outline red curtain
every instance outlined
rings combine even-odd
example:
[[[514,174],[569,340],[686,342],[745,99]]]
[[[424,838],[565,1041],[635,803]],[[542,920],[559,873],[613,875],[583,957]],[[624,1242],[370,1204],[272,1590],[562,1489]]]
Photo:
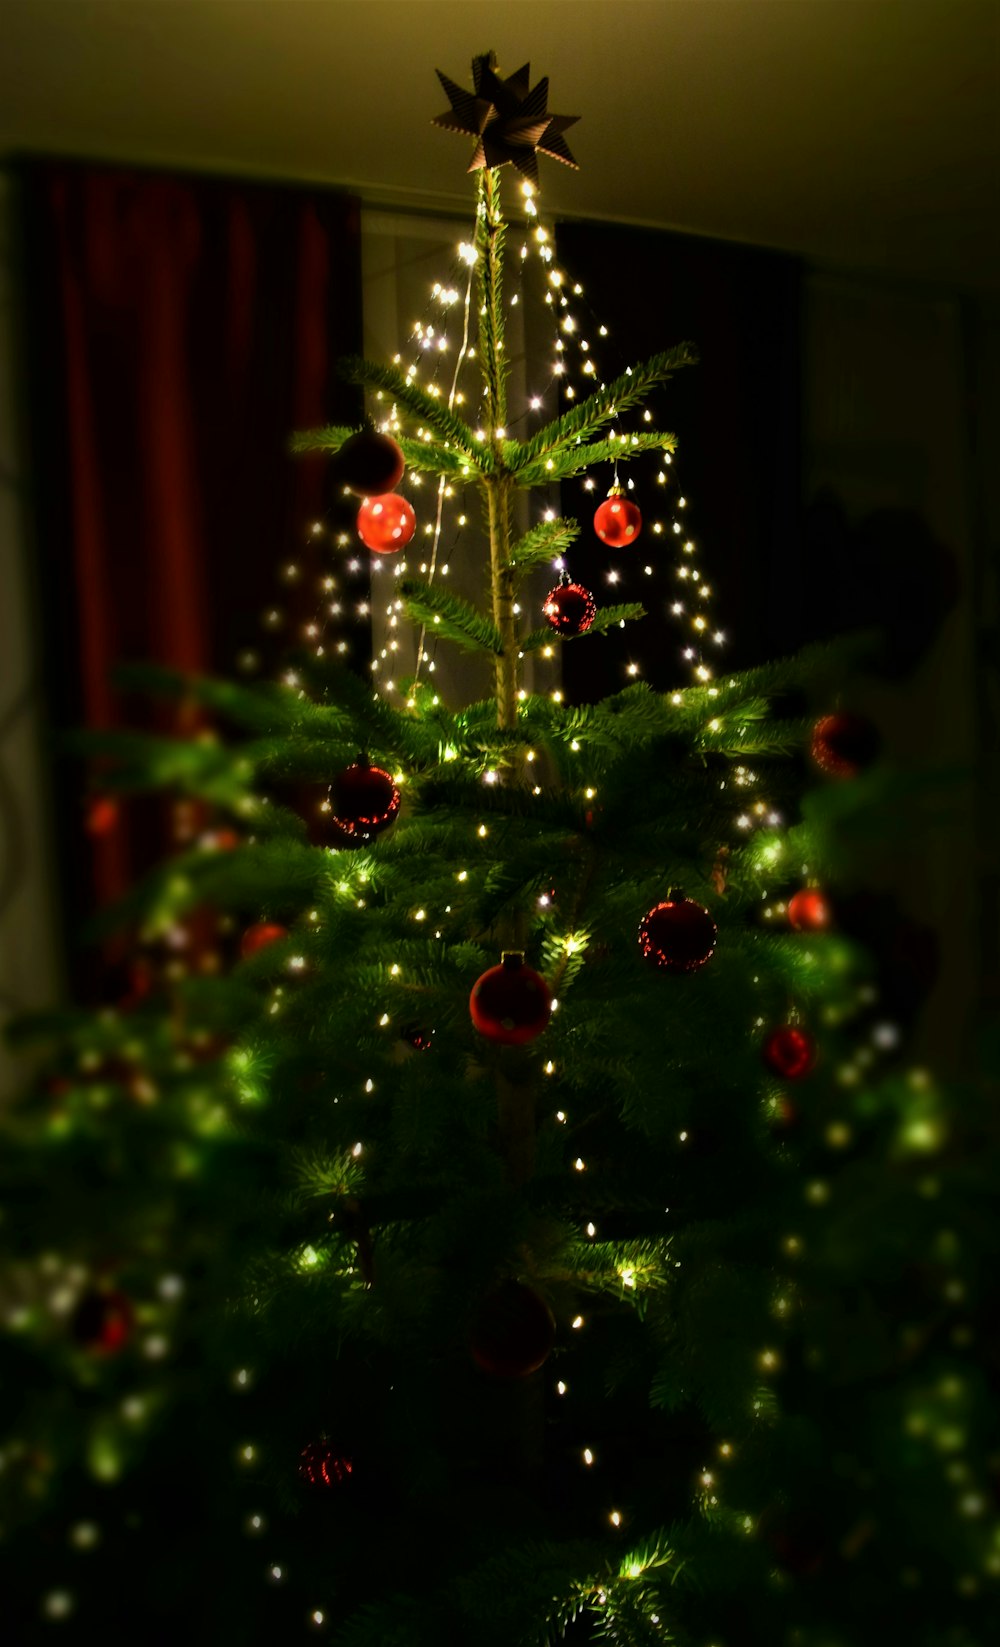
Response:
[[[280,601],[279,567],[302,556],[310,522],[324,513],[324,464],[287,456],[287,437],[293,429],[357,416],[355,395],[337,383],[335,361],[360,347],[360,238],[358,201],[335,193],[47,161],[26,164],[21,173],[28,325],[27,358],[42,616],[55,727],[115,725],[138,712],[115,691],[111,672],[120,661],[156,660],[188,670],[232,673],[241,648],[261,649],[260,613]],[[81,774],[57,775],[69,925],[97,904],[118,896],[164,845],[162,812],[131,806],[117,817],[106,807],[89,839],[81,827]]]

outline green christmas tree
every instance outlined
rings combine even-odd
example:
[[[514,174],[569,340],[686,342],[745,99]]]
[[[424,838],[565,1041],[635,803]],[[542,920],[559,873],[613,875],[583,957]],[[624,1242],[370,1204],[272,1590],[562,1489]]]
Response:
[[[638,604],[604,607],[564,580],[543,604],[532,579],[569,551],[581,527],[545,509],[517,525],[534,491],[648,452],[670,452],[674,438],[628,420],[695,353],[683,344],[600,383],[524,440],[508,435],[503,164],[534,176],[537,151],[571,159],[541,86],[478,58],[473,94],[447,82],[454,128],[476,135],[476,232],[469,255],[479,420],[399,366],[347,362],[382,427],[323,429],[298,443],[331,451],[361,492],[361,532],[376,553],[395,550],[412,523],[393,465],[482,505],[481,599],[459,598],[440,577],[400,572],[393,601],[421,638],[481,659],[494,678],[488,697],[449,705],[419,670],[393,703],[313,646],[280,686],[140,676],[146,686],[199,701],[216,732],[187,742],[119,734],[89,740],[118,792],[167,788],[210,806],[232,838],[170,859],[114,915],[152,945],[197,911],[236,922],[243,949],[219,975],[169,978],[131,1011],[61,1013],[20,1027],[21,1039],[53,1043],[51,1067],[5,1124],[2,1526],[11,1639],[278,1643],[312,1633],[345,1647],[539,1647],[558,1640],[720,1646],[986,1642],[1000,1560],[996,1444],[980,1341],[990,1325],[987,1280],[1000,1240],[987,1196],[994,1135],[983,1090],[949,1094],[890,1056],[880,1073],[865,957],[827,926],[826,885],[845,867],[844,839],[883,805],[892,785],[860,773],[858,727],[775,712],[794,690],[824,703],[845,657],[825,652],[718,679],[698,656],[696,683],[660,695],[639,682],[584,708],[523,687],[526,660],[551,645],[587,644],[644,615]],[[810,741],[831,772],[783,829],[766,801],[800,787],[785,758]],[[635,525],[634,505],[618,493],[607,534]]]

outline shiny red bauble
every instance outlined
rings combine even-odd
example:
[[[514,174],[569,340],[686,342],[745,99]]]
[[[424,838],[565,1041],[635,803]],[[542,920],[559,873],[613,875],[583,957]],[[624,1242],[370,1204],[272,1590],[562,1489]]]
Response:
[[[405,547],[414,534],[416,523],[415,511],[405,498],[391,492],[386,494],[366,498],[359,508],[357,522],[358,535],[368,548],[379,553],[394,553]]]
[[[551,627],[560,635],[575,636],[584,633],[592,626],[596,612],[596,604],[590,592],[581,585],[573,582],[564,574],[560,584],[553,588],[546,597],[542,608],[543,614]]]
[[[789,924],[794,931],[817,932],[826,930],[832,924],[832,911],[826,896],[817,888],[804,888],[792,896],[788,902],[787,913]]]
[[[525,964],[521,952],[504,952],[500,965],[491,968],[478,979],[470,993],[469,1010],[475,1028],[486,1038],[507,1045],[523,1045],[533,1040],[545,1030],[551,1016],[552,998],[548,985],[540,975]]]
[[[131,1336],[135,1320],[132,1305],[126,1294],[114,1289],[102,1288],[89,1291],[81,1297],[71,1316],[70,1327],[75,1341],[94,1355],[107,1356],[120,1352]]]
[[[507,1280],[491,1291],[482,1301],[473,1321],[469,1336],[469,1346],[473,1359],[482,1370],[496,1377],[511,1379],[527,1377],[541,1367],[551,1351],[555,1340],[555,1320],[547,1303],[536,1291],[520,1282]]]
[[[278,923],[260,922],[249,927],[242,936],[240,948],[242,958],[246,959],[251,957],[267,946],[288,936],[288,929]]]
[[[594,518],[594,531],[605,544],[615,548],[625,547],[634,542],[639,534],[642,524],[641,512],[637,506],[624,496],[620,489],[613,489],[606,500],[598,506]]]
[[[688,973],[698,970],[711,959],[717,940],[717,927],[705,908],[676,889],[671,889],[667,899],[650,910],[640,924],[639,943],[643,957],[651,964],[670,973]]]
[[[838,778],[852,778],[870,765],[879,753],[881,739],[877,728],[868,718],[854,713],[845,712],[826,716],[816,723],[811,733],[810,754],[815,764],[827,775]]]
[[[330,787],[329,798],[335,826],[349,840],[360,844],[372,839],[391,825],[399,812],[400,794],[389,773],[371,764],[364,755],[356,763],[337,774]]]
[[[323,1439],[308,1443],[300,1453],[298,1471],[301,1479],[311,1487],[332,1488],[343,1485],[348,1482],[354,1471],[354,1462]]]
[[[394,439],[382,432],[367,427],[350,436],[337,453],[336,466],[338,477],[350,491],[363,498],[367,498],[393,492],[403,475],[405,467],[403,452]]]
[[[765,1066],[774,1074],[785,1080],[799,1080],[809,1074],[815,1066],[817,1055],[816,1045],[811,1035],[799,1026],[785,1025],[776,1028],[769,1033],[760,1049]]]

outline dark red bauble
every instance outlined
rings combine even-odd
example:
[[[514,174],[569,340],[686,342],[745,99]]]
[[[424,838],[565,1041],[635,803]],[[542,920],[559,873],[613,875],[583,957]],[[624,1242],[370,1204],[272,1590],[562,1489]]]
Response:
[[[555,1339],[555,1320],[547,1303],[537,1292],[520,1282],[507,1280],[491,1291],[482,1301],[473,1321],[469,1336],[469,1346],[473,1359],[482,1370],[496,1377],[511,1379],[526,1377],[540,1368],[552,1350]]]
[[[698,970],[711,959],[717,940],[717,927],[706,909],[673,888],[666,899],[648,912],[639,927],[639,942],[643,957],[653,965],[672,973],[686,973]]]
[[[95,1355],[113,1355],[122,1349],[132,1334],[134,1318],[131,1302],[123,1292],[112,1289],[95,1289],[84,1294],[76,1305],[71,1318],[71,1331],[76,1342]]]
[[[596,612],[596,603],[588,590],[564,577],[563,581],[548,593],[542,607],[543,614],[552,628],[561,635],[574,636],[584,633],[592,626]]]
[[[362,755],[356,763],[337,774],[330,787],[329,796],[334,825],[353,841],[369,841],[394,823],[400,807],[400,795],[389,773],[373,765]]]
[[[393,553],[403,548],[411,539],[415,531],[416,519],[413,508],[405,498],[391,492],[386,494],[366,498],[359,508],[357,526],[360,539],[371,550],[381,553]]]
[[[815,932],[826,930],[832,924],[832,911],[826,896],[817,888],[805,888],[794,894],[787,904],[788,923],[794,931]]]
[[[800,1027],[785,1025],[773,1029],[765,1039],[761,1051],[764,1063],[771,1072],[784,1080],[801,1080],[813,1070],[817,1057],[817,1048],[812,1036]]]
[[[522,1045],[533,1040],[545,1030],[551,1016],[552,998],[548,985],[540,975],[526,965],[521,952],[504,952],[500,965],[490,969],[477,980],[470,994],[469,1007],[473,1025],[486,1038],[508,1045]]]
[[[598,537],[606,544],[614,548],[626,547],[635,541],[641,529],[642,519],[639,507],[625,497],[620,489],[613,489],[606,500],[598,506],[594,518],[594,530]]]
[[[434,1031],[425,1029],[418,1026],[408,1026],[402,1032],[402,1039],[416,1051],[424,1051],[431,1050],[433,1043]]]
[[[348,489],[360,497],[365,498],[393,492],[403,475],[405,468],[404,454],[396,441],[386,434],[366,427],[349,437],[337,454],[336,467],[339,478]]]
[[[288,936],[288,929],[278,923],[260,922],[248,928],[242,936],[240,948],[242,958],[247,959],[269,945]]]
[[[812,730],[810,752],[814,762],[826,775],[841,778],[852,778],[870,765],[878,755],[881,745],[881,738],[877,727],[866,717],[852,713],[844,712],[826,716],[816,723]]]
[[[300,1452],[298,1472],[302,1480],[312,1487],[331,1488],[343,1485],[350,1480],[354,1470],[354,1462],[325,1440],[321,1439],[307,1444]]]

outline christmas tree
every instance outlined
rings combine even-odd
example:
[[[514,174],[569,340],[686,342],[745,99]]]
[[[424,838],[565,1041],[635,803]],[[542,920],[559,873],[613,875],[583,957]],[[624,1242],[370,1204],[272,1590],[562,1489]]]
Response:
[[[187,741],[120,734],[89,740],[109,793],[168,788],[211,808],[215,831],[150,876],[113,918],[136,927],[148,954],[193,920],[240,935],[218,974],[170,968],[128,1010],[61,1012],[18,1033],[53,1045],[52,1065],[5,1125],[2,1521],[12,1639],[281,1642],[312,1632],[346,1647],[526,1646],[554,1641],[849,1644],[985,1642],[1000,1553],[987,1372],[974,1355],[990,1325],[987,1275],[999,1243],[987,1196],[994,1132],[979,1088],[948,1094],[902,1058],[862,953],[837,930],[834,888],[852,826],[884,801],[871,727],[828,702],[846,654],[823,651],[734,675],[711,664],[710,591],[682,531],[676,568],[694,683],[658,694],[638,680],[587,706],[524,683],[568,641],[594,647],[645,615],[640,602],[602,607],[568,570],[581,525],[551,507],[551,488],[578,476],[613,476],[593,529],[633,570],[643,516],[620,477],[645,452],[667,460],[675,441],[641,416],[653,391],[696,358],[684,343],[602,381],[534,202],[538,154],[573,163],[546,87],[478,58],[473,93],[442,77],[452,110],[437,123],[473,137],[477,200],[458,366],[441,381],[412,364],[345,363],[370,398],[371,423],[300,436],[298,447],[331,452],[381,576],[391,629],[413,626],[414,671],[383,690],[338,666],[336,647],[312,643],[274,685],[141,676],[145,685],[199,704],[212,730]],[[508,161],[527,179],[526,222],[569,373],[556,373],[561,409],[519,439],[508,431],[509,248],[500,176]],[[452,647],[491,682],[472,702],[437,688]],[[479,505],[484,539],[456,535],[454,581],[439,560],[443,522]],[[420,518],[433,525],[429,555],[404,558]],[[800,752],[813,754],[812,793],[802,790]]]

